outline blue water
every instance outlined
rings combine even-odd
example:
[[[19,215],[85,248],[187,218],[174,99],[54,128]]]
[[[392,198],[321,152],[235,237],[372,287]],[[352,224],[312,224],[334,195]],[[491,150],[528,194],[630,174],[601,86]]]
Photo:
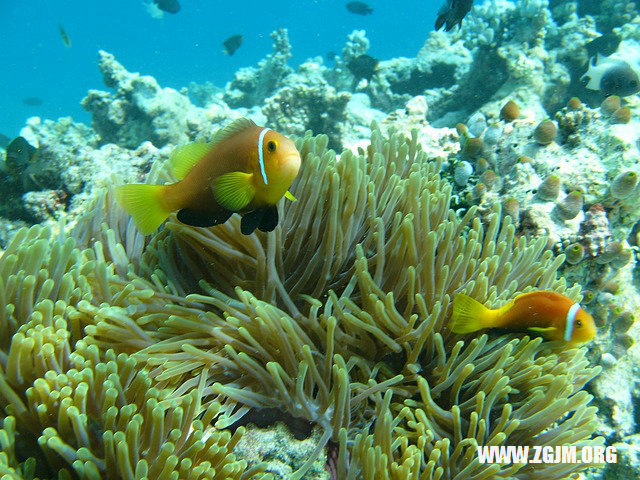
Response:
[[[183,9],[176,15],[165,14],[163,19],[154,19],[147,12],[141,0],[5,0],[0,3],[0,67],[2,71],[2,88],[0,92],[0,132],[11,137],[16,136],[27,118],[34,115],[54,119],[65,115],[89,124],[91,120],[78,104],[89,89],[105,89],[97,65],[97,50],[103,49],[113,54],[127,69],[156,77],[162,86],[180,88],[194,81],[200,83],[210,81],[222,88],[240,67],[253,65],[271,51],[269,33],[279,27],[288,28],[293,50],[292,67],[311,57],[341,51],[348,35],[353,29],[365,29],[371,42],[370,54],[381,59],[415,56],[433,27],[437,11],[443,0],[375,0],[368,2],[374,9],[373,15],[360,16],[349,13],[344,6],[346,1],[324,0],[286,1],[282,0],[256,1],[180,0]],[[244,36],[243,46],[231,57],[223,55],[221,43],[230,36],[238,33]],[[58,29],[59,22],[72,40],[72,48],[64,47]],[[22,103],[26,97],[39,97],[43,105],[31,106]]]

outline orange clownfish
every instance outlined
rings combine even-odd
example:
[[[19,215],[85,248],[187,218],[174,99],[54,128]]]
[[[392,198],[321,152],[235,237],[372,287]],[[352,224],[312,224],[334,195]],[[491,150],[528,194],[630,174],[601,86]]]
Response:
[[[583,309],[580,305],[564,295],[551,291],[534,291],[519,295],[514,299],[498,309],[490,309],[474,299],[464,294],[459,293],[454,297],[451,329],[453,333],[464,334],[487,328],[500,328],[518,330],[528,330],[539,333],[549,340],[562,340],[573,345],[581,344],[589,341],[596,335],[596,328],[592,316]]]
[[[249,119],[241,118],[218,131],[210,143],[198,142],[179,146],[171,153],[170,164],[178,182],[166,185],[132,184],[120,186],[115,194],[123,207],[133,218],[142,234],[149,234],[158,228],[172,212],[177,211],[177,217],[180,222],[193,226],[206,227],[222,224],[228,220],[234,212],[243,214],[241,228],[242,234],[249,235],[257,228],[262,231],[272,231],[278,224],[277,202],[284,196],[294,202],[295,198],[288,190],[298,173],[301,163],[300,154],[290,139],[268,128],[258,126]]]

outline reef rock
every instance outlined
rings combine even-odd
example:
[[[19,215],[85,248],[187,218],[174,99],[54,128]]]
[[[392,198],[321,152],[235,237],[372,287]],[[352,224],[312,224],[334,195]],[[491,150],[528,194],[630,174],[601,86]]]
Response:
[[[291,46],[289,42],[287,29],[280,28],[270,34],[273,41],[273,52],[264,59],[260,61],[256,67],[248,67],[240,69],[234,76],[233,80],[226,85],[223,97],[225,102],[233,108],[243,107],[248,108],[262,104],[266,98],[272,96],[281,87],[285,85],[284,78],[293,71],[287,64],[287,60],[291,57]]]
[[[208,123],[219,121],[229,115],[228,109],[216,105],[210,111],[193,106],[187,97],[170,88],[162,88],[153,77],[128,72],[111,54],[100,50],[99,67],[104,77],[105,86],[114,89],[113,93],[91,89],[81,104],[92,116],[92,126],[100,138],[101,143],[115,143],[126,148],[135,148],[147,139],[159,148],[167,144],[178,144],[187,142],[192,138]]]

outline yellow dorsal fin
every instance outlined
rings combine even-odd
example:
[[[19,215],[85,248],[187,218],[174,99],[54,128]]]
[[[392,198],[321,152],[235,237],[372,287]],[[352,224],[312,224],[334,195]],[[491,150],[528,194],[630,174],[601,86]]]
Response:
[[[214,196],[218,204],[231,211],[237,212],[247,206],[253,199],[255,195],[255,189],[251,181],[252,174],[241,172],[230,172],[215,179],[213,185],[213,190]]]
[[[212,147],[212,143],[198,142],[190,143],[176,147],[172,153],[169,160],[172,171],[174,175],[177,179],[182,180]]]
[[[297,201],[297,198],[287,190],[285,193],[285,197],[291,201]]]
[[[233,121],[225,127],[217,131],[214,136],[211,142],[212,145],[216,145],[225,140],[232,137],[240,132],[252,127],[255,127],[256,125],[253,121],[247,118],[240,118]]]

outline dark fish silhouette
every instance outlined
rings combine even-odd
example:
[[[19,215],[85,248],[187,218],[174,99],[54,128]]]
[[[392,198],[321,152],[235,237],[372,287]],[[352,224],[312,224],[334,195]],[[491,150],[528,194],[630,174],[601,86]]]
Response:
[[[59,26],[59,32],[63,43],[65,47],[70,48],[72,45],[70,38],[60,23]]]
[[[165,12],[175,14],[179,12],[181,8],[180,4],[179,4],[178,0],[153,0],[153,3],[161,10]]]
[[[328,61],[335,61],[337,56],[336,52],[332,51],[330,51],[326,53],[325,57],[327,60]]]
[[[347,67],[350,71],[358,80],[363,78],[369,81],[374,75],[376,71],[379,61],[368,55],[364,54],[354,58],[348,62]]]
[[[239,48],[242,44],[243,40],[243,36],[238,34],[233,35],[224,41],[222,44],[224,48],[224,53],[230,56],[234,54]]]
[[[445,4],[440,9],[435,24],[435,29],[438,30],[444,25],[447,32],[453,29],[456,25],[460,26],[463,19],[469,12],[471,9],[473,4],[473,0],[445,0]]]
[[[27,97],[23,99],[22,98],[22,103],[29,106],[39,106],[43,104],[43,100],[41,98],[35,97]]]
[[[17,177],[28,168],[30,164],[36,160],[37,156],[37,149],[30,144],[28,142],[24,137],[18,136],[9,143],[6,148],[6,154],[5,165],[8,171],[15,177]]]
[[[348,2],[345,6],[348,11],[354,14],[361,15],[365,16],[373,13],[373,9],[367,4],[363,2],[357,1]]]

